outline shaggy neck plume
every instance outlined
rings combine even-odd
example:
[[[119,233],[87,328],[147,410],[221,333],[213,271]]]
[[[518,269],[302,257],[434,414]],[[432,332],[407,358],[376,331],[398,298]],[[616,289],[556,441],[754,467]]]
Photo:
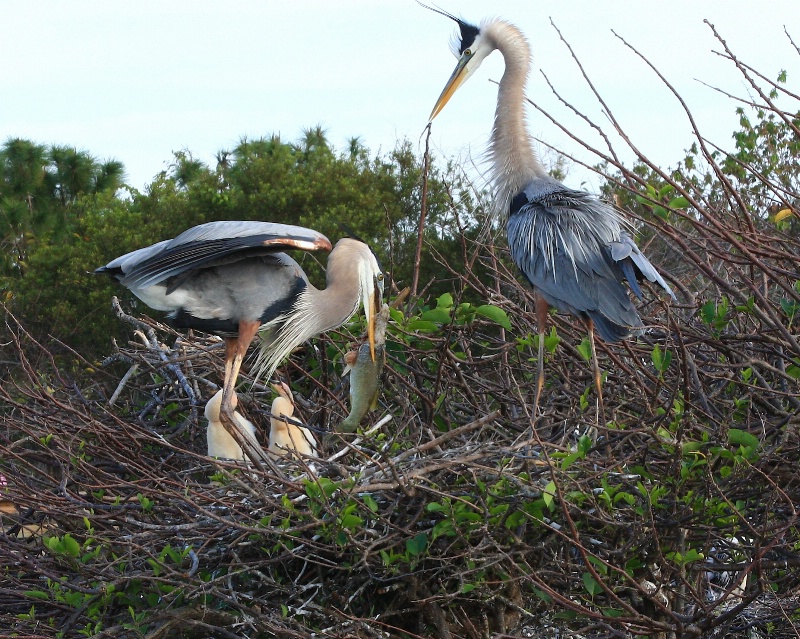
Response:
[[[499,215],[508,216],[510,202],[533,178],[548,176],[537,156],[527,129],[525,99],[525,87],[530,67],[530,49],[524,36],[515,26],[498,20],[485,25],[483,30],[504,57],[505,70],[499,85],[494,127],[490,140],[489,150],[494,169],[492,177]]]

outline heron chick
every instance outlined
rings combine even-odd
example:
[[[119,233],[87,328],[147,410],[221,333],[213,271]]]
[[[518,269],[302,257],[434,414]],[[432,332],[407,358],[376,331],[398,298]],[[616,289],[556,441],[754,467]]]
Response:
[[[456,91],[494,50],[498,50],[505,60],[505,70],[499,83],[496,110],[489,145],[490,178],[493,184],[496,214],[507,223],[507,239],[512,259],[534,290],[539,337],[539,373],[533,413],[535,419],[543,383],[543,342],[549,307],[579,317],[586,322],[592,347],[595,379],[601,413],[600,375],[594,348],[594,329],[608,342],[621,341],[643,326],[628,289],[641,298],[640,280],[646,279],[659,285],[674,298],[669,285],[639,249],[630,234],[631,224],[618,209],[587,192],[569,188],[549,175],[538,157],[526,124],[525,89],[532,58],[527,40],[517,27],[501,19],[489,19],[476,26],[443,11],[426,7],[455,21],[460,29],[452,50],[459,60],[432,110],[429,122],[438,115]]]
[[[221,388],[207,403],[204,412],[208,424],[207,429],[207,456],[225,459],[244,460],[245,456],[241,447],[224,426],[220,420],[220,410],[223,392]],[[255,426],[235,409],[234,416],[239,429],[243,432],[248,432],[254,439],[256,433]],[[237,402],[234,394],[234,410]]]
[[[294,402],[289,389],[285,384],[273,385],[273,389],[278,393],[271,406],[271,427],[269,441],[269,453],[275,459],[289,455],[311,456],[317,457],[316,442],[310,430],[290,421],[294,413]]]
[[[261,333],[255,377],[269,378],[280,363],[302,342],[347,322],[362,304],[367,319],[369,340],[374,344],[375,316],[383,303],[383,279],[377,260],[365,243],[349,238],[340,239],[332,250],[330,241],[318,231],[291,225],[251,221],[221,221],[203,224],[189,229],[178,236],[118,257],[96,271],[110,276],[152,308],[167,312],[168,321],[175,327],[196,329],[221,335],[225,342],[225,368],[220,420],[257,466],[266,458],[265,452],[238,427],[234,414],[234,389],[244,357],[256,334]],[[319,290],[313,286],[298,263],[282,251],[290,249],[330,251],[326,272],[327,288]]]

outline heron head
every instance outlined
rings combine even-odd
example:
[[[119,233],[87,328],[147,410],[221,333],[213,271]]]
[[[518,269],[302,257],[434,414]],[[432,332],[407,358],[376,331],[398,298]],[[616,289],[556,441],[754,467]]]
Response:
[[[376,318],[383,305],[384,283],[384,275],[375,256],[366,243],[352,238],[342,238],[337,243],[329,258],[326,277],[328,282],[326,294],[334,296],[325,303],[338,309],[334,311],[319,311],[323,316],[320,330],[326,330],[340,326],[356,313],[359,306],[363,306],[368,326],[368,335],[373,362],[375,357],[375,342]]]
[[[458,59],[457,65],[446,84],[429,117],[429,122],[435,118],[458,89],[474,72],[480,65],[485,57],[494,50],[495,46],[479,27],[464,21],[446,12],[427,6],[421,5],[455,21],[459,28],[451,44],[452,51]]]

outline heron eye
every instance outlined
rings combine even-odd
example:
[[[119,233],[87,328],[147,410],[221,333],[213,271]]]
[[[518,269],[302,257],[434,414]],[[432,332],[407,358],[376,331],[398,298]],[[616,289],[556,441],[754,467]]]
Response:
[[[379,273],[376,278],[379,282],[384,280],[384,275],[381,273]]]
[[[464,51],[464,55],[469,56],[473,55],[471,49],[467,49]]]

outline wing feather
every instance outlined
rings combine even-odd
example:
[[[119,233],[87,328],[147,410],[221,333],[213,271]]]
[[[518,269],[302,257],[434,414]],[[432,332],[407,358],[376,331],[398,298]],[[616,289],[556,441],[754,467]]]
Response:
[[[552,306],[558,310],[594,321],[598,333],[607,341],[617,341],[629,335],[631,330],[641,326],[639,315],[630,298],[625,281],[637,296],[642,296],[637,279],[642,276],[661,285],[672,296],[672,291],[655,268],[640,251],[631,237],[625,230],[627,223],[617,210],[586,192],[569,189],[553,178],[536,178],[527,185],[523,193],[513,198],[508,224],[508,240],[512,258],[534,288]]]
[[[171,240],[166,240],[119,257],[97,271],[111,274],[127,287],[141,289],[194,269],[227,259],[236,254],[246,255],[291,249],[309,250],[331,250],[331,243],[324,235],[313,230],[298,226],[258,221],[221,221],[203,224],[189,229]]]

